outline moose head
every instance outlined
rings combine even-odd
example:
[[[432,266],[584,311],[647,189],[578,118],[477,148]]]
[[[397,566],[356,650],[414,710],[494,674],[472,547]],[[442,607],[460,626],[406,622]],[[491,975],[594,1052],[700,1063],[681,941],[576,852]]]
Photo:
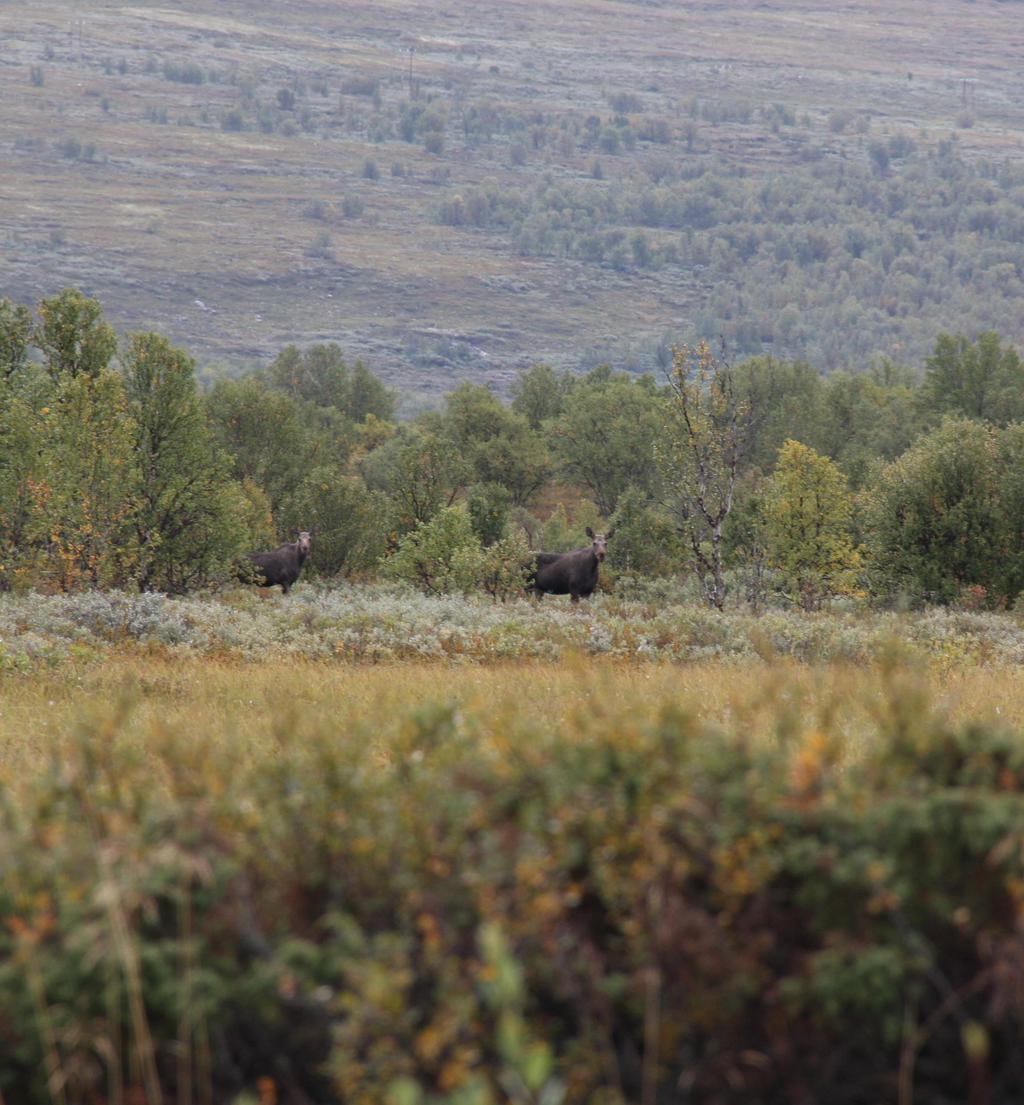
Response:
[[[606,543],[614,534],[614,528],[609,530],[606,534],[595,534],[591,527],[587,527],[585,532],[592,541],[592,550],[598,561],[604,561],[606,554]]]

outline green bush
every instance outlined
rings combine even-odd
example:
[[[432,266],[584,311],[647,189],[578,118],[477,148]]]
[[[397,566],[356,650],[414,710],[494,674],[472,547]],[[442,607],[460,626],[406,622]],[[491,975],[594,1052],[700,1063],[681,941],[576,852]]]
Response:
[[[863,496],[876,585],[883,590],[900,591],[941,603],[956,600],[966,587],[977,586],[990,592],[994,600],[1013,601],[1022,583],[1020,567],[1023,546],[1020,533],[1018,480],[1013,474],[1020,435],[1015,426],[1002,431],[978,421],[947,418],[939,428],[917,439],[910,449],[879,472],[873,486]]]
[[[395,553],[381,563],[383,574],[421,587],[429,593],[470,592],[480,584],[483,571],[483,552],[468,512],[462,503],[442,509],[402,538]]]
[[[380,558],[385,553],[387,504],[380,492],[370,492],[359,477],[346,474],[334,466],[324,465],[312,469],[293,495],[286,501],[280,513],[281,532],[291,534],[307,530],[312,533],[313,542],[307,570],[328,576],[342,575],[359,577],[373,574]]]
[[[482,545],[489,546],[498,541],[505,531],[510,511],[511,495],[507,488],[500,483],[484,482],[472,486],[467,493],[467,505],[473,530]]]

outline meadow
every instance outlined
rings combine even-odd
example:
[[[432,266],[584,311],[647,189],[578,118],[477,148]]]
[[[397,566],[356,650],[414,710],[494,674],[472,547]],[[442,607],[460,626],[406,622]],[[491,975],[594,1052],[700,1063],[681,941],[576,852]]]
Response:
[[[0,604],[0,1096],[27,1105],[152,1102],[438,1105],[787,1101],[1010,1101],[1019,1082],[1024,784],[1024,630],[1013,615],[958,611],[710,613],[687,602],[598,595],[589,606],[426,597],[396,588],[299,585],[288,598],[237,591],[177,600],[151,595],[5,596]]]

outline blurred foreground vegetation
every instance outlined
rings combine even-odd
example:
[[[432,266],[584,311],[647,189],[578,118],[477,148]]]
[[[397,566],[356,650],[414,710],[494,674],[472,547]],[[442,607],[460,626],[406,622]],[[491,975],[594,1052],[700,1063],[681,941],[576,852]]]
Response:
[[[6,678],[0,797],[0,1091],[8,1102],[152,1102],[579,1103],[917,1100],[1012,1102],[1021,1078],[1024,743],[978,700],[1020,705],[1016,676],[996,667],[953,678],[889,661],[855,669],[567,664],[483,669],[359,668],[279,661],[250,666],[112,655],[109,663]],[[938,686],[963,692],[969,707],[936,708]]]

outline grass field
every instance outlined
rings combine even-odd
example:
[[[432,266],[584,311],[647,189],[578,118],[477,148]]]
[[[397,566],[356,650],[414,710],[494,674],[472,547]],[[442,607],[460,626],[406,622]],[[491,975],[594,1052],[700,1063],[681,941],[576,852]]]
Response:
[[[367,666],[277,659],[261,663],[115,655],[101,663],[68,664],[57,673],[45,671],[6,678],[0,699],[0,760],[16,777],[49,758],[74,732],[118,718],[119,727],[144,745],[154,733],[178,732],[206,742],[223,739],[255,756],[266,753],[281,730],[344,741],[372,737],[370,748],[385,748],[396,734],[433,710],[453,710],[466,731],[486,741],[496,733],[558,732],[589,716],[629,728],[648,726],[667,709],[678,710],[726,731],[740,727],[767,741],[781,733],[800,737],[819,727],[831,727],[854,749],[876,730],[888,685],[878,669],[841,665],[701,663],[683,666],[647,663],[617,663],[581,657],[559,664],[527,662],[470,667],[414,663]],[[1024,690],[1017,667],[977,666],[956,672],[915,665],[898,676],[955,723],[989,723],[1024,728]]]

